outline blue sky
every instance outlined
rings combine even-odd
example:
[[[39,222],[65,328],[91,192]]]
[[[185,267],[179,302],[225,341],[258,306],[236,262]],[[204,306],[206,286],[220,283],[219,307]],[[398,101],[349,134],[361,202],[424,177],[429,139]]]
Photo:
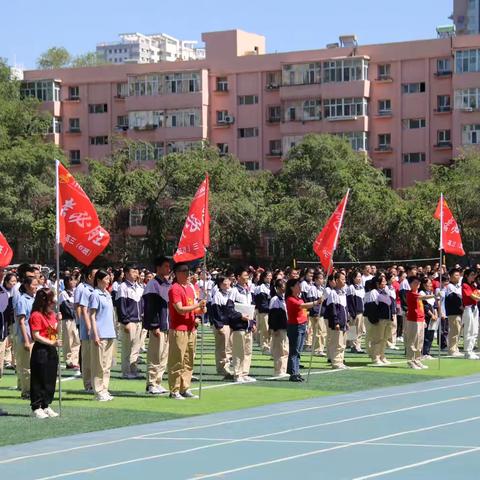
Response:
[[[65,46],[73,55],[94,50],[96,43],[117,40],[117,33],[138,31],[144,33],[164,32],[183,39],[200,40],[202,32],[237,28],[266,35],[268,52],[323,48],[326,44],[336,41],[340,34],[356,33],[360,44],[378,43],[435,37],[435,26],[451,23],[448,19],[453,9],[453,0],[296,0],[292,2],[284,0],[181,0],[173,1],[151,0],[83,0],[76,2],[60,2],[52,0],[25,0],[21,1],[2,2],[2,20],[0,30],[0,57],[6,57],[10,64],[16,63],[27,68],[33,68],[39,55],[51,46]]]

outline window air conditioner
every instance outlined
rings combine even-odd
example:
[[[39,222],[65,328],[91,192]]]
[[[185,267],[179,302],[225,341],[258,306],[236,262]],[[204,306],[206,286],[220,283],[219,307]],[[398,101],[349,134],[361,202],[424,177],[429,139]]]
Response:
[[[234,117],[229,115],[224,116],[224,120],[223,118],[224,123],[229,124],[233,124],[234,122]]]

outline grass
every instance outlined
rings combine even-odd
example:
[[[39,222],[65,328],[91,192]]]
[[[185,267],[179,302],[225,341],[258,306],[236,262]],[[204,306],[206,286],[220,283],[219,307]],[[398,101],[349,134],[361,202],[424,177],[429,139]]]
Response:
[[[62,382],[63,398],[63,417],[42,422],[33,420],[30,416],[29,402],[20,399],[19,392],[15,390],[16,376],[9,370],[0,381],[0,406],[9,412],[8,417],[0,417],[1,432],[0,446],[27,442],[41,439],[160,421],[230,410],[235,410],[276,403],[344,393],[478,373],[478,363],[461,359],[442,359],[440,371],[436,360],[426,362],[431,369],[418,371],[405,368],[407,363],[396,363],[404,361],[404,357],[399,351],[391,351],[387,356],[395,364],[379,368],[368,367],[368,358],[363,355],[346,355],[346,365],[360,368],[334,373],[323,358],[313,357],[313,371],[326,373],[312,375],[309,383],[298,384],[285,381],[271,381],[265,380],[273,374],[273,364],[269,357],[262,355],[255,349],[251,373],[258,379],[256,383],[208,389],[203,390],[202,400],[177,402],[164,397],[152,397],[145,394],[145,380],[121,380],[119,366],[112,369],[111,391],[115,398],[112,402],[100,403],[92,400],[92,396],[83,393],[81,378]],[[215,375],[213,335],[208,331],[205,336],[204,375],[204,387],[224,384],[220,376]],[[309,354],[304,354],[303,363],[308,366]],[[69,371],[63,371],[63,377],[70,377]],[[199,365],[198,350],[195,364]],[[140,368],[145,371],[145,364]]]

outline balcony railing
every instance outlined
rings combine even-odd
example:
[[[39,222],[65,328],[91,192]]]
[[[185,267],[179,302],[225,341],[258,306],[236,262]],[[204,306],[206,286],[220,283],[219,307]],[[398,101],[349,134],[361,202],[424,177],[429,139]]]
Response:
[[[451,149],[452,147],[452,143],[449,141],[439,141],[441,142],[436,142],[438,143],[434,145],[435,148],[440,149]]]
[[[391,145],[389,144],[383,144],[385,145],[380,145],[373,150],[377,153],[389,153],[393,151],[393,149]]]
[[[448,113],[452,110],[450,106],[440,106],[434,110],[434,113]]]
[[[377,82],[383,82],[388,83],[393,82],[393,78],[392,76],[388,74],[383,74],[385,75],[378,75],[378,77],[374,80]]]
[[[277,149],[273,149],[269,151],[268,156],[275,157],[281,157],[282,155],[282,151]]]
[[[434,73],[435,77],[440,78],[447,78],[452,76],[453,74],[452,70],[438,70],[438,71]]]

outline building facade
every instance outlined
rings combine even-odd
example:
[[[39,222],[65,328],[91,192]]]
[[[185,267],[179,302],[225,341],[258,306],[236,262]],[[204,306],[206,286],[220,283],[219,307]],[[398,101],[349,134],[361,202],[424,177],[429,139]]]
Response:
[[[197,41],[192,41],[180,40],[163,33],[158,34],[146,35],[139,33],[126,33],[119,35],[120,41],[108,43],[102,43],[97,45],[96,50],[98,56],[107,62],[115,64],[132,63],[156,63],[164,61],[193,60],[205,59],[205,50],[201,48],[197,48]]]
[[[38,97],[54,117],[53,138],[66,152],[72,165],[82,169],[84,158],[101,158],[112,151],[112,137],[117,135],[147,143],[131,152],[140,165],[150,166],[156,158],[170,152],[181,151],[206,139],[222,152],[234,154],[250,170],[266,169],[278,172],[287,151],[309,133],[328,133],[342,136],[350,141],[355,150],[367,152],[376,167],[382,170],[395,188],[402,188],[429,177],[431,165],[448,164],[465,147],[480,144],[480,36],[473,35],[389,44],[358,46],[354,38],[343,37],[341,42],[319,50],[265,54],[265,37],[236,30],[203,34],[206,50],[206,59],[171,63],[111,65],[85,68],[25,72],[23,93]]]
[[[454,0],[454,9],[452,19],[456,27],[457,33],[461,35],[466,34],[480,34],[480,0]]]

